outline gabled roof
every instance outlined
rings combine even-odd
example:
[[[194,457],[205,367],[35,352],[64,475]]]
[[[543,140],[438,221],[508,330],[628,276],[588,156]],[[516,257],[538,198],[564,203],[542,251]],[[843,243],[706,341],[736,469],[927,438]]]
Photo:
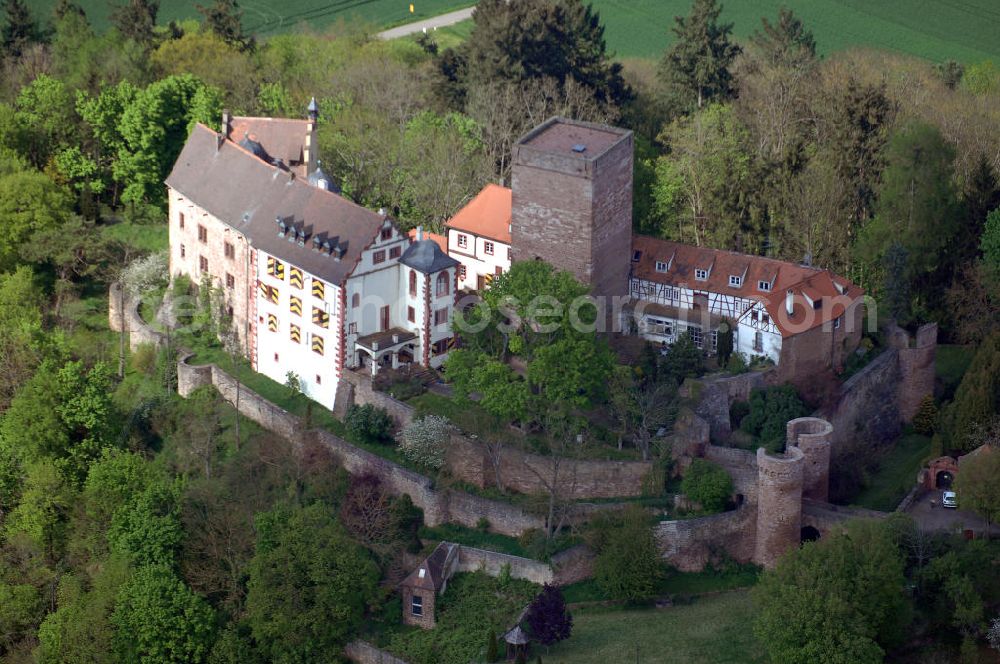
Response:
[[[763,304],[784,338],[813,328],[844,314],[846,301],[852,302],[864,294],[863,290],[849,281],[826,270],[763,257],[683,244],[646,236],[633,236],[632,277],[674,286],[758,300]],[[786,311],[787,291],[792,291],[794,306],[791,316]],[[706,280],[697,280],[695,270],[709,270]],[[741,276],[741,286],[730,286],[730,276]],[[665,272],[656,271],[657,262],[670,264]],[[770,291],[761,291],[757,285],[763,281],[770,285]],[[818,310],[810,306],[809,300],[822,303]],[[815,309],[807,320],[806,307]]]
[[[400,584],[411,587],[435,591],[439,591],[447,580],[448,568],[448,563],[453,554],[457,552],[458,545],[446,542],[441,542],[428,557],[421,563],[419,567],[409,574]]]
[[[511,189],[490,183],[479,194],[447,222],[447,227],[466,232],[507,244],[511,244],[511,228],[512,194]]]
[[[260,144],[271,158],[280,159],[286,164],[303,161],[303,150],[308,128],[308,120],[298,119],[235,116],[231,119],[229,137],[232,141],[239,142],[247,136]]]
[[[442,235],[425,231],[422,230],[423,238],[426,239],[432,240],[437,243],[443,252],[447,253],[447,238]],[[407,235],[411,240],[415,240],[417,236],[417,229],[408,230]]]
[[[384,221],[383,216],[359,206],[336,194],[310,185],[306,180],[263,161],[231,141],[225,140],[219,146],[219,134],[200,124],[194,128],[166,182],[168,186],[236,230],[246,235],[254,247],[296,266],[330,283],[339,284],[352,272],[364,248],[374,241]],[[278,235],[277,217],[282,218],[288,228],[305,231],[304,246]],[[313,238],[327,241],[343,251],[339,261],[328,252],[314,249]]]

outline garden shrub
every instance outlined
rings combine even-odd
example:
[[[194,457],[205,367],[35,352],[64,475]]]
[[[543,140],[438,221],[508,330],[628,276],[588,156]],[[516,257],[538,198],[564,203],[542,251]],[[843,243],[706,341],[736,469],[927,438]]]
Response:
[[[750,412],[742,419],[741,429],[755,436],[759,444],[764,447],[771,453],[779,453],[784,451],[786,439],[786,426],[788,421],[808,415],[808,410],[793,387],[789,385],[779,386],[753,390],[749,402]]]
[[[938,414],[938,410],[935,404],[932,396],[928,395],[922,400],[918,410],[913,420],[913,427],[916,432],[928,436],[934,433],[936,426]]]
[[[349,434],[354,440],[364,443],[385,443],[392,440],[393,421],[386,410],[370,404],[350,406],[344,418],[345,425]]]
[[[595,518],[591,525],[590,537],[591,545],[597,552],[594,568],[596,584],[607,597],[630,602],[640,602],[651,599],[655,594],[665,571],[663,563],[656,546],[649,516],[642,508],[633,505],[620,513]]]
[[[717,464],[697,457],[685,473],[682,483],[682,491],[690,499],[700,504],[706,512],[714,513],[723,511],[733,491],[732,480],[727,471]]]

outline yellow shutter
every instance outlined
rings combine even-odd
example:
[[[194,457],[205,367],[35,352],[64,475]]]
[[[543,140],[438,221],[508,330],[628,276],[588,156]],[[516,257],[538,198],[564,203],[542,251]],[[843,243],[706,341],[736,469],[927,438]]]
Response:
[[[329,325],[329,314],[324,311],[324,310],[314,307],[312,314],[312,322],[316,325],[327,329]]]
[[[290,327],[290,337],[293,342],[297,343],[301,343],[301,332],[299,326],[292,324]]]
[[[267,257],[267,273],[272,276],[275,274],[275,269],[276,259],[272,257]]]
[[[263,283],[262,281],[258,281],[258,285],[260,296],[265,299],[269,299],[269,290],[268,286]]]
[[[325,287],[324,283],[318,280],[313,279],[312,284],[312,295],[317,298],[324,299],[325,295]]]
[[[290,284],[294,287],[300,289],[303,287],[303,274],[300,268],[295,267],[291,267],[290,270],[290,276],[289,274]]]
[[[275,263],[276,272],[275,273],[275,277],[280,280],[284,280],[284,264],[276,260]]]
[[[301,316],[302,312],[302,303],[300,298],[294,296],[290,296],[290,310],[293,314]]]
[[[274,314],[268,314],[268,327],[271,332],[276,332],[278,328],[278,317]]]
[[[324,341],[322,337],[314,334],[312,337],[312,341],[311,346],[313,351],[322,356],[324,352]]]
[[[268,300],[274,304],[278,304],[279,298],[279,290],[275,287],[268,286]]]

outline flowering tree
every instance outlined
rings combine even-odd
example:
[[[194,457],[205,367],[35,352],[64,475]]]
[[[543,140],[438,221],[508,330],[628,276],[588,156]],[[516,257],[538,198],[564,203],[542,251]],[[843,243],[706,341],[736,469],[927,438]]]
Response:
[[[416,463],[437,469],[443,466],[445,460],[446,444],[450,433],[451,425],[447,418],[435,415],[428,415],[418,420],[415,420],[406,425],[400,435],[399,447],[405,456]]]

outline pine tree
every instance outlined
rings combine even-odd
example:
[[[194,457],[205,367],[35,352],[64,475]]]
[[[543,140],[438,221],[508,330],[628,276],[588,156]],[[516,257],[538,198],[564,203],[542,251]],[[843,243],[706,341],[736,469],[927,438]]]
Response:
[[[908,252],[900,242],[896,241],[886,250],[883,261],[885,271],[883,285],[884,301],[891,315],[902,326],[908,322],[910,309],[910,290],[907,278],[908,264]]]
[[[718,20],[722,10],[715,0],[695,0],[690,15],[686,17],[675,17],[676,25],[671,29],[678,40],[668,49],[661,66],[661,76],[682,104],[689,107],[693,105],[700,109],[709,101],[730,98],[734,92],[732,76],[729,68],[740,51],[740,47],[731,41],[732,23],[719,24]]]
[[[151,48],[154,37],[154,30],[159,7],[159,0],[126,0],[124,4],[116,8],[112,13],[112,22],[124,38],[130,39],[147,48]]]
[[[215,0],[214,4],[210,6],[197,5],[197,9],[205,18],[205,24],[211,29],[214,34],[227,43],[242,50],[250,50],[254,44],[253,36],[248,38],[243,32],[242,19],[243,13],[236,0]]]
[[[777,23],[773,24],[766,18],[762,18],[762,30],[755,33],[751,40],[773,64],[792,66],[801,61],[814,59],[816,55],[816,43],[812,32],[806,29],[801,21],[790,9],[784,7],[780,10]]]
[[[923,399],[913,420],[913,427],[916,432],[926,435],[933,435],[937,423],[938,411],[937,407],[932,396],[928,395]]]
[[[29,7],[21,0],[3,0],[2,7],[5,18],[0,34],[0,39],[2,46],[3,55],[15,58],[20,57],[29,44],[38,40],[40,35],[38,24],[32,16]]]

